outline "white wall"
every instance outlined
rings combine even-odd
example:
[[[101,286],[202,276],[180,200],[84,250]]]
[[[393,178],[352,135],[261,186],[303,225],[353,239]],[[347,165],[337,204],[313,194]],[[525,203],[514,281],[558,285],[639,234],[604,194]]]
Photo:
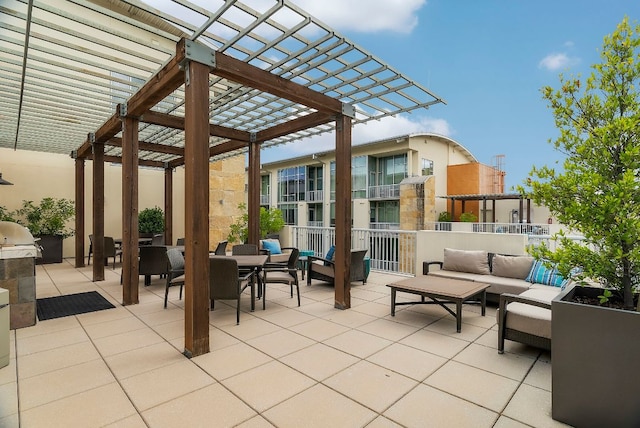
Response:
[[[75,201],[75,160],[67,155],[7,149],[0,148],[0,171],[4,179],[13,183],[13,186],[0,186],[0,204],[10,210],[20,209],[23,199],[38,202],[45,197],[67,198]],[[105,236],[122,237],[122,169],[120,165],[105,164]],[[164,209],[164,170],[141,168],[139,172],[139,210],[156,206]],[[184,235],[184,168],[177,168],[173,174],[173,240]],[[93,165],[91,161],[85,161],[85,242],[85,252],[88,252],[89,242],[88,237],[92,229],[92,179]],[[75,249],[75,238],[68,238],[64,240],[63,257],[73,257]]]

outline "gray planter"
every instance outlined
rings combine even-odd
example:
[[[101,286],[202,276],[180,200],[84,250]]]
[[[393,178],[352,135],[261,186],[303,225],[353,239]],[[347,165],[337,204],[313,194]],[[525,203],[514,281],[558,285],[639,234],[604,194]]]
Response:
[[[562,293],[552,301],[552,418],[576,427],[639,427],[640,421],[640,312],[625,311],[595,306],[572,303],[571,298],[576,294],[595,296],[602,294],[602,289],[577,286]]]

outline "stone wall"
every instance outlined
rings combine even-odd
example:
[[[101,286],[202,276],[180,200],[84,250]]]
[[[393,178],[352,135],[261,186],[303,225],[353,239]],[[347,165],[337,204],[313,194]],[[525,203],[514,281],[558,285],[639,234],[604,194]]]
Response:
[[[244,154],[210,163],[209,172],[209,187],[210,191],[209,212],[209,246],[211,251],[215,250],[219,241],[226,240],[230,230],[230,226],[241,214],[238,208],[239,204],[246,203],[245,182],[245,159]]]
[[[400,230],[424,230],[428,228],[428,225],[436,221],[435,196],[435,176],[420,176],[418,177],[409,177],[403,180],[400,185]]]
[[[35,268],[35,261],[33,257],[23,257],[21,258],[4,258],[0,259],[0,287],[9,290],[10,316],[10,329],[16,329],[36,325],[36,291]]]

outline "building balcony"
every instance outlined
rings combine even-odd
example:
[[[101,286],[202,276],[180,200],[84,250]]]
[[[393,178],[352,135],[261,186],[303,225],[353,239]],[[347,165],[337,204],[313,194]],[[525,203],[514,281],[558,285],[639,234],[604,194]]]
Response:
[[[369,186],[368,191],[368,199],[400,199],[400,187],[398,183],[393,185]]]
[[[312,191],[307,191],[305,195],[305,201],[310,202],[319,202],[323,201],[323,190],[316,190]]]

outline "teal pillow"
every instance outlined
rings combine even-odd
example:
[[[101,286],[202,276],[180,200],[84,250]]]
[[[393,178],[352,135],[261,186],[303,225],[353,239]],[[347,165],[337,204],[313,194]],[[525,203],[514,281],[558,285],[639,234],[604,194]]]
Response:
[[[274,240],[266,239],[265,241],[264,239],[262,244],[264,249],[268,250],[271,254],[282,254],[282,252],[279,241],[278,240]]]
[[[335,250],[335,246],[333,244],[329,249],[327,253],[324,258],[331,261],[333,260],[333,258]],[[326,262],[323,263],[327,266],[330,265]]]
[[[549,268],[545,266],[543,261],[537,259],[533,264],[531,269],[525,280],[528,282],[559,287],[566,285],[566,281],[564,277],[560,275],[556,268]]]

